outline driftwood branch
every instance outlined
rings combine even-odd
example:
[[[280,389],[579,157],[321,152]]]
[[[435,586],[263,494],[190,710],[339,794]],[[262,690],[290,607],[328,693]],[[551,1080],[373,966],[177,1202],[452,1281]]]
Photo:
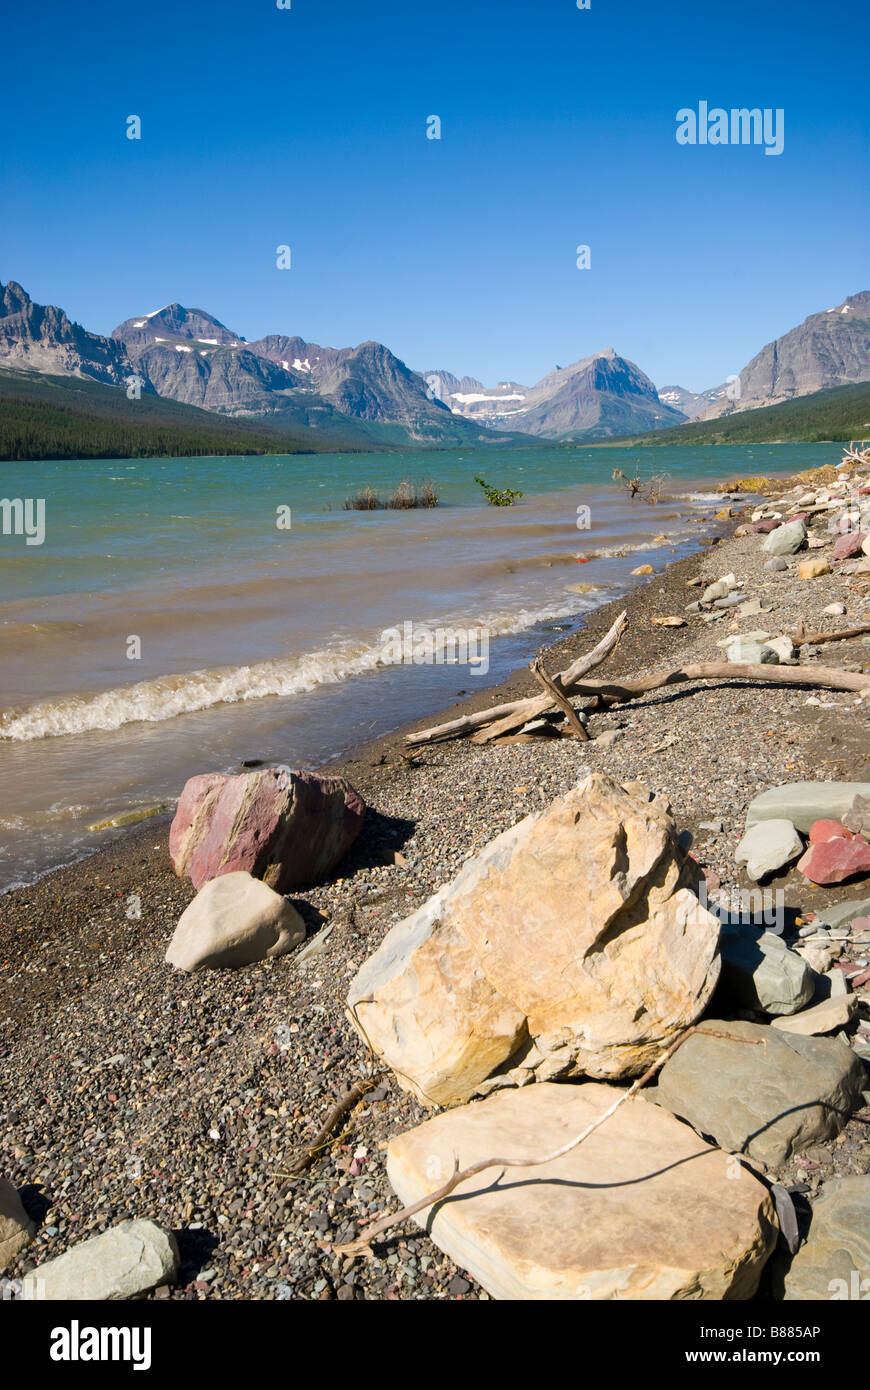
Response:
[[[381,1072],[375,1075],[356,1082],[350,1089],[330,1110],[323,1124],[313,1139],[290,1164],[287,1176],[293,1176],[301,1172],[312,1162],[324,1145],[340,1119],[357,1104],[360,1099],[383,1079],[385,1073]]]
[[[578,681],[574,683],[574,693],[599,696],[608,704],[623,702],[662,687],[698,680],[721,679],[736,679],[756,681],[777,685],[796,685],[859,692],[870,688],[870,674],[861,674],[823,667],[791,667],[762,663],[733,663],[727,662],[692,663],[669,671],[660,672],[641,679],[620,682]]]
[[[579,739],[587,742],[589,736],[568,699],[560,688],[544,669],[540,661],[536,659],[530,663],[530,669],[545,691],[549,693],[553,701],[565,714],[568,725]]]
[[[619,1107],[639,1092],[687,1039],[695,1033],[755,1045],[764,1045],[764,1040],[741,1037],[696,1025],[683,1032],[629,1088],[621,1093],[609,1108],[578,1135],[559,1148],[543,1156],[512,1158],[493,1157],[481,1160],[461,1170],[455,1157],[453,1174],[440,1188],[395,1212],[388,1214],[364,1228],[356,1240],[342,1245],[323,1246],[336,1254],[352,1259],[361,1256],[372,1258],[371,1244],[379,1235],[424,1209],[433,1206],[447,1197],[463,1182],[490,1168],[534,1167],[551,1163],[576,1148],[611,1117]]]
[[[547,711],[554,703],[554,697],[548,693],[498,705],[406,736],[406,743],[413,745],[435,742],[457,737],[501,719],[517,716],[509,726],[514,728]],[[567,694],[579,678],[603,662],[615,648],[628,623],[626,613],[622,612],[602,639],[591,651],[579,658],[562,672],[551,679],[563,694]]]
[[[827,632],[829,631],[808,632],[802,621],[791,637],[793,642],[796,646],[806,644],[818,645],[834,641],[845,640],[870,633],[870,623],[839,631]]]

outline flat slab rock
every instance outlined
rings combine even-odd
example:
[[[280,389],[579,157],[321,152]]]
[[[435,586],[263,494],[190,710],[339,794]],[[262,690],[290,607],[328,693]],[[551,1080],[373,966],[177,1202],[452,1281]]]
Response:
[[[744,1153],[773,1169],[810,1144],[837,1136],[855,1110],[862,1106],[866,1078],[863,1064],[849,1046],[835,1038],[801,1036],[751,1022],[705,1019],[703,1027],[751,1040],[745,1043],[699,1034],[690,1037],[661,1069],[657,1091],[657,1101],[727,1150]]]
[[[823,1194],[813,1207],[811,1224],[807,1240],[797,1253],[783,1277],[782,1262],[778,1260],[774,1270],[774,1294],[788,1301],[867,1300],[870,1296],[870,1175],[840,1177],[826,1183]]]
[[[774,1208],[767,1189],[741,1165],[734,1181],[734,1162],[658,1107],[637,1096],[624,1104],[576,1149],[543,1166],[489,1170],[463,1183],[434,1213],[426,1209],[415,1218],[449,1256],[497,1299],[544,1300],[714,1300],[751,1298],[776,1239]],[[462,1167],[491,1156],[540,1156],[565,1144],[601,1115],[620,1094],[614,1087],[592,1082],[573,1086],[545,1083],[496,1094],[480,1102],[444,1113],[391,1140],[386,1161],[390,1181],[403,1203],[411,1203],[435,1189],[453,1171],[454,1153]]]
[[[163,1283],[174,1281],[178,1273],[179,1253],[174,1235],[150,1220],[129,1220],[76,1245],[57,1258],[47,1262],[25,1276],[22,1295],[25,1300],[65,1301],[70,1300],[108,1301],[135,1297]]]
[[[815,821],[827,818],[841,820],[850,810],[857,796],[870,797],[870,784],[853,782],[816,782],[802,781],[769,788],[751,801],[746,811],[746,831],[762,820],[785,819],[791,821],[797,830],[807,834]]]

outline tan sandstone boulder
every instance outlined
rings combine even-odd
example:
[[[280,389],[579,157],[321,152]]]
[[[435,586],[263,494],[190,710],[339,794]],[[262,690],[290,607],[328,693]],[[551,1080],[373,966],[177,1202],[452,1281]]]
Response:
[[[497,1299],[548,1300],[730,1300],[751,1298],[777,1238],[773,1203],[764,1185],[737,1160],[712,1147],[662,1109],[638,1096],[624,1103],[582,1145],[544,1165],[488,1169],[462,1184],[434,1212],[426,1207],[415,1218],[449,1256]],[[452,1173],[455,1154],[461,1168],[490,1157],[539,1157],[562,1147],[602,1115],[620,1092],[599,1082],[568,1086],[546,1084],[496,1094],[478,1103],[446,1112],[391,1140],[387,1160],[388,1177],[403,1203],[410,1204],[435,1190]]]
[[[35,1227],[25,1211],[16,1188],[7,1178],[0,1176],[0,1272],[7,1268],[24,1248],[30,1245],[35,1236]]]
[[[240,870],[209,880],[186,909],[179,920],[166,954],[166,961],[177,969],[191,972],[206,968],[234,968],[283,954],[298,944],[305,936],[304,922],[292,904],[262,881]]]
[[[400,1084],[430,1105],[452,1105],[495,1087],[583,1074],[604,1078],[636,1074],[651,1063],[666,1043],[701,1016],[719,976],[718,921],[699,903],[694,890],[700,871],[678,846],[675,826],[665,803],[634,783],[628,789],[596,773],[547,808],[499,835],[433,898],[392,930],[354,978],[348,1001],[355,1026],[397,1076]]]

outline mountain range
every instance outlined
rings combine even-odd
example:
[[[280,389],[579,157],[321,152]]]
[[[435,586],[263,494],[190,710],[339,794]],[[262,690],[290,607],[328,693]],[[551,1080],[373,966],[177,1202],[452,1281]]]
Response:
[[[739,394],[733,381],[698,393],[673,384],[658,390],[640,368],[610,347],[565,366],[557,366],[531,387],[508,379],[489,389],[477,378],[443,370],[413,371],[383,344],[372,341],[345,348],[324,347],[295,336],[269,335],[251,343],[208,312],[176,303],[128,318],[107,337],[88,332],[57,307],[35,304],[19,284],[0,284],[0,368],[84,379],[123,389],[135,377],[142,395],[154,396],[218,416],[249,419],[318,449],[328,437],[334,447],[361,448],[434,445],[518,444],[531,439],[587,442],[672,428],[688,420],[704,420],[787,401],[818,390],[870,380],[870,292],[862,291],[835,307],[810,316],[802,324],[765,346],[739,374]]]

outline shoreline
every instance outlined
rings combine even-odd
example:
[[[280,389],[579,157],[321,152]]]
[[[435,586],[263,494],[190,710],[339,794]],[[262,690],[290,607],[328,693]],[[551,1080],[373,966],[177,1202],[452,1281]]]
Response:
[[[346,775],[370,807],[360,837],[331,880],[292,897],[308,928],[306,944],[291,954],[240,971],[174,975],[162,961],[176,919],[193,896],[191,884],[175,878],[166,850],[169,814],[129,828],[111,845],[0,897],[0,950],[7,996],[0,1008],[0,1066],[5,1112],[0,1122],[0,1164],[41,1224],[37,1239],[7,1274],[21,1273],[125,1217],[148,1216],[175,1230],[183,1257],[179,1282],[150,1296],[178,1299],[484,1299],[488,1297],[415,1226],[398,1228],[378,1259],[347,1272],[319,1243],[347,1241],[371,1215],[394,1204],[381,1153],[387,1137],[426,1118],[426,1111],[390,1078],[358,1108],[302,1180],[283,1177],[292,1154],[309,1141],[338,1094],[362,1075],[367,1057],[342,1010],[348,982],[391,925],[419,906],[494,835],[574,785],[587,768],[623,781],[639,779],[669,796],[680,829],[693,835],[693,850],[726,890],[748,883],[732,861],[747,801],[767,786],[793,780],[870,780],[866,705],[858,712],[853,694],[719,680],[662,689],[590,718],[590,733],[616,735],[600,745],[563,739],[478,746],[459,741],[417,747],[413,764],[401,756],[406,732],[540,690],[526,668],[504,681],[326,762],[322,770]],[[846,602],[842,626],[869,619],[870,591],[838,573],[808,582],[763,572],[762,536],[720,535],[626,595],[589,612],[583,627],[543,648],[542,659],[552,674],[595,643],[624,607],[630,626],[601,672],[613,678],[715,657],[735,613],[678,628],[654,625],[652,618],[680,614],[697,593],[686,581],[734,572],[775,611],[738,625],[790,632],[802,616],[812,629],[826,603]],[[853,1118],[842,1143],[824,1146],[826,1159],[789,1160],[776,1180],[807,1183],[810,1199],[829,1176],[870,1166],[860,1147],[866,1125]],[[870,893],[866,883],[814,890],[785,870],[771,881],[789,908],[806,911]],[[868,663],[870,644],[860,640],[823,647],[825,665]],[[139,899],[141,917],[127,916],[132,898]]]

